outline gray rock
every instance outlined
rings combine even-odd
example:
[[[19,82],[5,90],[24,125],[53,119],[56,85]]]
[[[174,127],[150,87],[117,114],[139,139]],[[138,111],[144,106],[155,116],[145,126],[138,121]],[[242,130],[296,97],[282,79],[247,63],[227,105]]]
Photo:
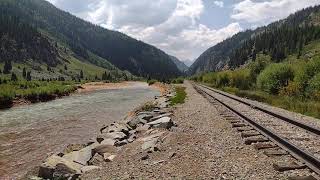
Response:
[[[82,149],[78,151],[74,151],[70,153],[64,155],[63,158],[64,158],[69,161],[75,162],[83,165],[87,165],[87,163],[91,158],[93,154],[92,155],[92,150],[99,144],[95,143]]]
[[[149,120],[149,122],[154,121],[160,119],[164,117],[169,117],[173,115],[172,113],[166,113],[152,118]]]
[[[145,160],[149,159],[149,155],[148,154],[143,156],[142,155],[141,160]]]
[[[118,132],[122,132],[126,134],[129,130],[128,126],[125,124],[113,123],[109,126],[108,126],[102,130],[101,129],[101,133],[109,133]]]
[[[170,129],[174,124],[171,118],[169,117],[163,117],[159,119],[148,123],[146,123],[152,127],[157,128],[161,128]]]
[[[53,179],[55,173],[56,174],[79,174],[81,173],[81,169],[83,166],[83,165],[73,162],[69,161],[64,158],[54,155],[46,159],[46,161],[39,167],[39,171],[38,176],[43,178],[46,179]]]
[[[114,146],[117,140],[111,139],[105,139],[99,143],[102,145],[109,145]]]
[[[131,143],[135,141],[137,137],[136,134],[131,134],[127,141],[129,143]]]
[[[136,128],[136,131],[139,132],[143,132],[149,130],[151,126],[146,124],[147,125],[143,125]]]
[[[101,169],[101,167],[97,166],[85,166],[81,168],[81,172],[84,173],[86,173],[90,171]]]
[[[140,124],[146,124],[147,122],[147,121],[143,119],[138,117],[136,117],[132,118],[127,124],[129,124],[127,125],[134,129]]]
[[[99,165],[104,162],[104,160],[103,156],[97,153],[90,159],[90,160],[88,164],[91,165]]]
[[[127,144],[128,144],[128,140],[124,139],[126,140],[118,141],[116,142],[115,145],[117,147],[123,146]]]
[[[78,151],[86,147],[84,144],[70,144],[64,149],[63,154],[67,154],[74,151]]]
[[[93,152],[94,154],[99,153],[97,154],[103,155],[105,153],[113,153],[117,152],[117,148],[111,145],[107,145],[101,144],[97,146],[93,149]]]
[[[105,161],[108,162],[112,162],[116,156],[116,155],[109,153],[104,153],[103,156]]]
[[[149,152],[149,150],[153,151],[155,149],[158,142],[158,138],[154,138],[150,140],[143,143],[141,147],[143,151],[144,150],[148,150]]]
[[[97,138],[97,140],[100,144],[103,140],[107,139],[118,140],[122,140],[127,138],[127,135],[122,132],[113,132],[111,133],[107,133],[98,135]]]

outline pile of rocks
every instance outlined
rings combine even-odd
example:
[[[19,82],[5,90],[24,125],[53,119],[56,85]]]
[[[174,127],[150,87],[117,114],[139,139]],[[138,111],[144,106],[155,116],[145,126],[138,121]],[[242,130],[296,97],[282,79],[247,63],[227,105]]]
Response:
[[[102,127],[98,136],[86,144],[76,144],[70,145],[61,153],[53,155],[46,159],[44,163],[40,166],[38,176],[46,179],[67,178],[65,179],[76,178],[83,173],[96,169],[100,169],[99,165],[103,162],[112,162],[117,157],[120,150],[127,145],[136,141],[141,143],[141,149],[149,153],[158,151],[157,145],[161,136],[175,125],[171,118],[173,114],[169,107],[170,99],[174,95],[171,90],[164,95],[155,97],[155,100],[149,103],[147,108],[141,107],[140,109],[136,110],[134,114],[125,118],[124,122],[120,123],[113,123]]]

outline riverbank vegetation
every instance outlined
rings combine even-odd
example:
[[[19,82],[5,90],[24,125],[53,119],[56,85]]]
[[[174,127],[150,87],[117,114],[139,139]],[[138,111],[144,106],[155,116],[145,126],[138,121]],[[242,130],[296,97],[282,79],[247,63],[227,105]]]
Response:
[[[193,80],[207,84],[213,87],[221,89],[239,96],[244,97],[263,102],[292,111],[315,117],[320,118],[320,53],[318,50],[320,47],[320,42],[316,41],[307,45],[301,52],[289,56],[284,60],[280,62],[273,61],[271,56],[263,53],[258,54],[255,60],[238,69],[216,72],[211,72],[192,77]]]
[[[2,81],[0,85],[0,108],[7,108],[13,105],[13,101],[17,99],[23,99],[32,103],[36,102],[45,101],[51,100],[56,98],[56,97],[68,95],[76,90],[77,88],[74,82],[70,81],[25,81],[21,80],[19,81]]]
[[[186,88],[184,87],[179,86],[175,87],[175,89],[176,95],[170,99],[170,105],[172,106],[178,104],[183,104],[185,101],[185,99],[187,95],[185,91]]]

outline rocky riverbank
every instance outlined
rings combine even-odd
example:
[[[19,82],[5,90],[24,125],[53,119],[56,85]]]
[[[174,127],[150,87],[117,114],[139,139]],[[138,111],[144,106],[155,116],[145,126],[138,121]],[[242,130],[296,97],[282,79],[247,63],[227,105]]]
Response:
[[[131,113],[120,123],[113,123],[102,126],[97,137],[84,144],[71,144],[62,152],[53,155],[47,158],[38,168],[37,176],[45,179],[68,178],[76,178],[87,172],[100,169],[116,159],[118,157],[126,154],[125,150],[132,144],[139,144],[142,152],[146,153],[140,159],[148,159],[149,155],[155,152],[159,151],[159,144],[167,134],[169,129],[172,129],[175,125],[171,117],[173,115],[172,110],[169,106],[169,99],[174,96],[173,89],[168,86],[162,86],[162,95],[157,97],[153,100],[138,108]]]

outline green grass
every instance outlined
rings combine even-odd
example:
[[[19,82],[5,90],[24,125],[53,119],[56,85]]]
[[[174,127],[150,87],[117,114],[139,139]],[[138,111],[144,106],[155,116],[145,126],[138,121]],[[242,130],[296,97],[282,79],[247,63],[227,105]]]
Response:
[[[177,104],[183,104],[185,101],[185,99],[187,95],[185,91],[186,88],[185,87],[177,86],[175,89],[176,95],[170,99],[170,105],[173,106]]]
[[[32,102],[47,101],[55,98],[59,96],[67,95],[73,92],[77,89],[74,82],[68,81],[63,82],[57,81],[48,82],[46,81],[22,81],[12,82],[10,81],[5,84],[0,84],[0,107],[3,108],[9,107],[12,105],[14,98],[23,98]]]
[[[275,95],[271,95],[267,93],[262,91],[246,90],[240,90],[236,88],[225,87],[220,89],[224,91],[235,95],[240,97],[247,98],[268,104],[277,107],[288,110],[294,112],[299,113],[317,118],[320,118],[320,102],[318,101],[313,101],[313,100],[294,97],[284,96]]]

